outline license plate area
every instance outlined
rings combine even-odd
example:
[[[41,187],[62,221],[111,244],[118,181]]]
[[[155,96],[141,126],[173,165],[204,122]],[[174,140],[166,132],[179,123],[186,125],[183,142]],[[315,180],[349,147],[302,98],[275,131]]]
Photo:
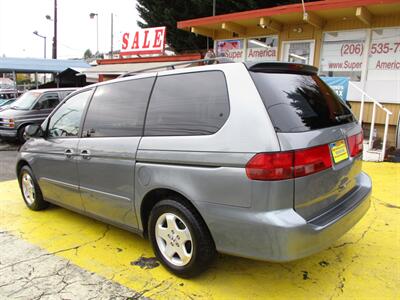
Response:
[[[337,164],[343,161],[348,159],[349,157],[345,141],[344,140],[340,140],[329,144],[331,145],[330,146],[330,149],[334,163]]]

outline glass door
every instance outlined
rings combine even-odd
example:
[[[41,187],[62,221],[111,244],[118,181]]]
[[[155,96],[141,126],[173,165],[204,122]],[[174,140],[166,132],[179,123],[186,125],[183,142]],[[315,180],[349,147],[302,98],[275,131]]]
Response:
[[[315,43],[312,39],[312,41],[297,41],[283,42],[283,50],[282,55],[283,53],[282,61],[288,62],[308,64],[313,66],[314,58],[314,49]]]

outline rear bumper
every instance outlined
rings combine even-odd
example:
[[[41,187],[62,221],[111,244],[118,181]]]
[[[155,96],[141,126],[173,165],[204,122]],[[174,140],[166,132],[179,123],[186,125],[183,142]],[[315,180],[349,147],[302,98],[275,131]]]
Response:
[[[15,129],[0,129],[0,137],[7,138],[13,138],[17,137],[17,130]]]
[[[205,220],[210,230],[216,244],[217,250],[221,252],[248,258],[280,262],[296,260],[320,251],[330,246],[334,241],[342,236],[356,224],[368,210],[370,203],[370,198],[372,187],[371,181],[368,175],[361,173],[359,177],[359,184],[357,189],[349,195],[347,199],[320,217],[307,221],[292,209],[288,209],[266,212],[257,212],[228,207],[210,207],[210,204],[200,205],[199,209]]]

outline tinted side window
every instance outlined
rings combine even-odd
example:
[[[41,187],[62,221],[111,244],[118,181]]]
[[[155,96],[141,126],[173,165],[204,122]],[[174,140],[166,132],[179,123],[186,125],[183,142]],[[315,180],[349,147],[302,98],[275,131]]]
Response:
[[[95,92],[87,113],[84,125],[84,136],[91,137],[106,137],[129,136],[140,136],[142,135],[145,112],[152,86],[154,82],[154,78],[144,78],[114,83],[98,86]]]
[[[149,136],[196,135],[207,135],[215,133],[223,126],[229,115],[229,102],[227,88],[225,78],[223,73],[219,71],[211,71],[207,72],[201,72],[164,76],[157,78],[149,106],[146,122],[145,135]]]
[[[93,90],[89,90],[73,96],[60,106],[52,116],[49,122],[48,131],[48,137],[77,137],[79,132],[82,115],[86,104]]]
[[[44,94],[43,94],[35,106],[36,109],[51,109],[55,107],[59,104],[60,101],[58,93],[46,93]]]

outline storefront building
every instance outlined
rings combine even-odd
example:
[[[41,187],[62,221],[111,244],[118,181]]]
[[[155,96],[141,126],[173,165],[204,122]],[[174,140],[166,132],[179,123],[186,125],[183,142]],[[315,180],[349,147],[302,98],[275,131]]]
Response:
[[[368,101],[368,95],[381,103],[393,113],[389,118],[388,145],[394,145],[400,107],[400,1],[388,0],[345,0],[324,0],[326,1],[309,2],[303,7],[301,3],[270,8],[208,17],[178,22],[178,28],[209,37],[214,38],[214,50],[217,56],[226,56],[236,61],[284,61],[311,64],[319,68],[320,77],[345,78],[350,81],[346,98],[352,103],[352,108],[357,116],[360,111],[360,101],[363,97]],[[378,107],[375,121],[378,137],[383,135],[386,112]],[[371,102],[366,102],[363,109],[363,119],[366,131],[370,130],[367,124],[371,122],[373,106]]]
[[[139,72],[145,69],[153,69],[161,68],[160,69],[173,64],[188,62],[201,59],[201,55],[198,53],[193,54],[175,55],[165,55],[144,57],[124,58],[102,59],[97,61],[98,65],[82,71],[86,76],[91,76],[95,75],[98,79],[99,82],[114,79],[128,72]]]

